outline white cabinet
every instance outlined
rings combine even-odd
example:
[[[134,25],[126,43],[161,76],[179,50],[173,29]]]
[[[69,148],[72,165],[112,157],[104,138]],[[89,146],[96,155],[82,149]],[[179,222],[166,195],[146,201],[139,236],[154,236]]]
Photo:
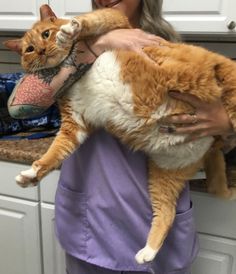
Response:
[[[213,33],[235,33],[236,29],[235,27],[233,30],[228,29],[228,25],[231,21],[236,22],[236,1],[234,0],[194,0],[163,0],[163,9],[165,17],[176,29],[177,31],[184,32],[190,32]]]
[[[200,251],[192,267],[192,274],[232,274],[236,273],[236,221],[235,217],[236,201],[226,201],[205,193],[196,192],[192,192],[192,199],[194,207],[195,217],[198,233],[199,231]]]
[[[222,237],[236,239],[236,217],[235,219],[236,211],[236,201],[229,201],[218,198],[206,193],[194,192],[192,194],[192,199],[194,206],[195,217],[197,225],[197,229],[200,233],[204,233],[208,234],[215,235]]]
[[[28,168],[28,166],[24,165],[0,161],[0,172],[1,176],[0,183],[0,258],[0,273],[7,274],[42,274],[41,246],[40,225],[40,219],[39,196],[37,187],[24,189],[20,188],[15,182],[14,177],[22,170]]]
[[[42,238],[43,258],[44,274],[64,274],[65,272],[65,259],[64,252],[60,246],[55,236],[54,221],[55,220],[54,215],[54,205],[46,203],[41,203],[41,211],[42,233]]]
[[[0,14],[0,31],[7,30],[12,30],[17,31],[24,30],[30,27],[39,17],[39,6],[48,2],[47,0],[22,0],[18,1],[12,0],[0,0],[0,7],[1,5]]]
[[[19,187],[15,182],[14,177],[22,171],[28,169],[30,165],[19,164],[0,161],[0,173],[2,176],[0,187],[0,274],[65,274],[65,258],[64,253],[55,237],[54,224],[54,201],[55,193],[59,176],[59,170],[56,170],[51,173],[41,182],[39,187],[25,188]]]
[[[0,161],[0,172],[1,176],[0,181],[0,194],[3,195],[11,196],[24,199],[38,201],[39,197],[38,188],[36,187],[22,188],[18,185],[16,183],[14,178],[23,170],[29,169],[29,165],[15,163],[11,163],[3,161]]]
[[[61,247],[56,238],[55,233],[55,229],[54,204],[55,194],[60,173],[59,170],[55,170],[42,180],[40,187],[41,207],[42,238],[43,258],[44,274],[65,274],[65,257],[64,252]]]
[[[43,4],[49,4],[58,16],[63,17],[68,16],[70,17],[80,13],[90,11],[91,9],[91,0],[67,0],[69,1],[63,0],[22,0],[18,1],[14,0],[0,0],[0,7],[1,5],[0,14],[0,31],[7,31],[11,30],[16,31],[24,31],[30,28],[34,22],[36,22],[39,18],[39,7]]]
[[[90,0],[50,0],[49,3],[55,13],[58,17],[72,17],[81,13],[83,13],[88,12],[92,10],[92,1]]]
[[[200,244],[201,248],[197,258],[193,264],[192,269],[192,274],[235,274],[236,272],[236,241],[224,238],[216,237],[208,235],[200,234],[199,236]]]
[[[181,32],[214,33],[235,33],[236,28],[229,30],[228,25],[232,22],[236,22],[236,0],[187,0],[163,0],[163,10],[166,19],[173,24],[176,29]],[[31,0],[33,1],[25,0],[18,1],[12,0],[0,0],[1,9],[0,12],[0,31],[6,30],[23,31],[31,27],[34,22],[39,18],[39,7],[43,4],[49,4],[58,16],[63,17],[71,17],[77,14],[90,11],[92,8],[91,0]]]
[[[39,207],[38,202],[33,202],[1,195],[0,196],[0,269],[0,273],[5,274],[42,274],[42,269],[40,244],[39,221]]]

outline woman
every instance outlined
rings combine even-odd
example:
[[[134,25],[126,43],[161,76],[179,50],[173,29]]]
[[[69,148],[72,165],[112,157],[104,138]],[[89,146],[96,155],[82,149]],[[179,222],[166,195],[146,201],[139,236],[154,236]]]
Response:
[[[58,238],[66,253],[67,274],[119,274],[124,273],[189,274],[191,264],[197,253],[198,249],[188,185],[179,198],[176,218],[173,226],[163,246],[152,263],[138,265],[134,258],[137,251],[143,247],[149,230],[152,216],[151,206],[147,189],[147,181],[146,158],[142,152],[132,152],[107,133],[103,131],[98,131],[89,138],[84,145],[67,160],[63,164],[56,197],[56,225]],[[174,41],[180,39],[170,25],[161,16],[162,0],[93,0],[94,8],[104,8],[109,7],[121,10],[127,15],[132,26],[160,36],[165,39]],[[196,110],[194,115],[184,115],[174,116],[165,123],[174,122],[176,125],[175,132],[192,132],[191,138],[196,138],[207,135],[225,134],[231,132],[231,127],[228,117],[220,103],[215,104],[210,108],[192,96],[185,96],[174,93],[170,95],[186,101],[194,106]],[[91,50],[99,55],[105,50],[116,48],[122,48],[140,51],[143,46],[158,43],[157,38],[140,30],[116,30],[102,36],[96,41],[90,41]],[[161,131],[169,131],[168,125]]]

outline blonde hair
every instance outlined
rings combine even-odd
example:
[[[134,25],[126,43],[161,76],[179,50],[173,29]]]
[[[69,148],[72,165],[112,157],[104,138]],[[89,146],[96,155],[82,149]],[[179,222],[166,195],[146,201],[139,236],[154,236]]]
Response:
[[[163,0],[142,0],[142,5],[140,21],[140,25],[143,30],[157,35],[160,36],[165,39],[171,41],[181,41],[180,36],[168,22],[163,18],[162,11]]]
[[[148,32],[159,36],[167,40],[176,42],[181,40],[179,35],[174,29],[163,17],[162,12],[162,8],[163,0],[141,0],[141,5],[142,5],[141,9],[140,24],[140,28]],[[96,6],[93,0],[93,9],[96,9]]]

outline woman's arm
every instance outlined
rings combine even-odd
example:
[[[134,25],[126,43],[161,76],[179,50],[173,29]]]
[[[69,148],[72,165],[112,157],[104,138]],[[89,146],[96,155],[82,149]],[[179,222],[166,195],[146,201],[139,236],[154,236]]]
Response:
[[[117,29],[119,30],[114,30],[102,35],[95,39],[89,41],[89,44],[94,53],[98,56],[107,50],[118,49],[123,49],[132,50],[138,52],[142,52],[142,48],[146,46],[154,45],[158,46],[163,39],[159,37],[145,32],[139,29]]]
[[[182,100],[192,105],[195,110],[194,115],[188,114],[174,115],[162,121],[167,124],[163,128],[159,129],[164,132],[181,133],[190,133],[190,140],[191,140],[207,136],[226,135],[233,134],[233,128],[228,116],[221,102],[218,101],[210,105],[199,100],[196,96],[187,94],[181,94],[177,92],[170,92],[170,96],[177,99]],[[159,45],[163,39],[154,35],[145,33],[145,32],[139,29],[120,29],[118,30],[114,30],[101,36],[95,40],[89,41],[91,48],[98,56],[107,50],[116,49],[126,49],[141,52],[143,47],[151,45]],[[171,129],[169,132],[168,126],[170,124],[175,124],[174,131],[172,126]]]

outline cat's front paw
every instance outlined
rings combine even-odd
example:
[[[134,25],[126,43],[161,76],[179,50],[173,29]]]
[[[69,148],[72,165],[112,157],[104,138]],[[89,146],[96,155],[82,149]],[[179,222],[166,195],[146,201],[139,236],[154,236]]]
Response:
[[[69,46],[67,45],[72,45],[74,41],[76,41],[78,37],[82,27],[80,22],[74,18],[67,24],[61,26],[59,31],[56,36],[57,44],[62,47]]]
[[[19,186],[26,188],[24,187],[36,186],[38,182],[37,173],[37,172],[32,166],[30,169],[23,171],[18,175],[15,178],[16,181]]]
[[[150,247],[151,246],[146,245],[143,249],[139,250],[135,256],[135,258],[138,264],[143,264],[149,262],[151,262],[155,257],[158,252],[158,250],[155,250]]]

